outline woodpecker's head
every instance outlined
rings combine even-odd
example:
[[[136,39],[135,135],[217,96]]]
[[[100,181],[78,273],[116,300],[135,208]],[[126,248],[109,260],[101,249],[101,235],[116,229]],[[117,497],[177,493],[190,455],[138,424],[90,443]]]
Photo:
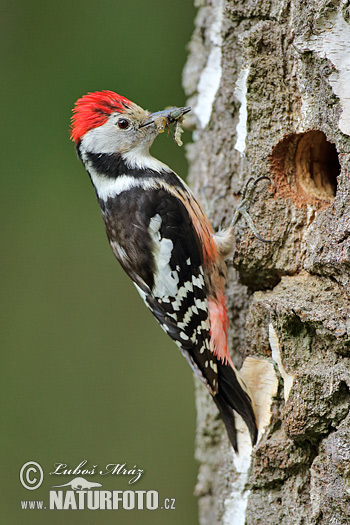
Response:
[[[171,114],[176,108],[155,113],[150,113],[129,100],[111,91],[101,91],[85,95],[76,102],[73,112],[71,131],[71,137],[83,150],[91,153],[106,154],[118,153],[124,157],[130,152],[137,150],[141,155],[147,153],[158,133],[164,131],[164,127],[168,122],[175,121]],[[191,108],[182,108],[181,109],[188,110]]]

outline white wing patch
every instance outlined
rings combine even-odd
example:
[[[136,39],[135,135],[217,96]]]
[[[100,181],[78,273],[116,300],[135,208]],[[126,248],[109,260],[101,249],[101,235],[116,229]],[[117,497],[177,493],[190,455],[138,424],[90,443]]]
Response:
[[[154,287],[152,291],[153,296],[159,298],[172,297],[176,297],[178,291],[179,277],[177,272],[171,269],[170,265],[170,261],[173,249],[173,243],[171,239],[161,238],[160,231],[162,220],[159,214],[157,214],[150,219],[149,228],[149,232],[154,244],[155,249],[154,256],[157,269],[154,282]]]

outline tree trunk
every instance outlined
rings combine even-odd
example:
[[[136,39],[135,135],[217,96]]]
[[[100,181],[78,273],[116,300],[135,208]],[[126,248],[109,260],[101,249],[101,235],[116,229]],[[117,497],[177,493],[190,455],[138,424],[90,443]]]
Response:
[[[184,76],[184,85],[193,111],[194,143],[189,146],[190,182],[200,200],[207,203],[207,211],[215,229],[229,224],[244,184],[249,177],[269,176],[272,182],[260,181],[253,195],[250,213],[262,237],[272,242],[263,243],[255,238],[243,219],[237,225],[236,245],[233,261],[229,261],[227,292],[230,327],[229,338],[234,360],[250,384],[257,409],[260,431],[259,444],[252,450],[243,424],[238,419],[240,455],[234,455],[215,407],[204,388],[197,382],[198,419],[196,453],[200,468],[197,487],[201,525],[226,524],[341,524],[350,522],[350,425],[349,406],[350,366],[350,180],[349,176],[350,134],[350,8],[347,1],[318,0],[314,2],[295,0],[196,0],[199,9]]]

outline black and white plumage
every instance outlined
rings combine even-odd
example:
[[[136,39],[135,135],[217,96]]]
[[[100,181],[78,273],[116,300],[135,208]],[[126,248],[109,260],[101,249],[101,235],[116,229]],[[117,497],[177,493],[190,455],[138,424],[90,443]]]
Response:
[[[125,271],[133,281],[146,304],[163,328],[176,343],[193,369],[209,390],[221,414],[233,447],[237,450],[237,445],[233,409],[241,415],[248,426],[254,444],[257,438],[256,418],[248,391],[232,363],[227,344],[227,318],[224,291],[226,271],[224,259],[229,252],[233,238],[233,228],[219,235],[215,235],[204,212],[185,183],[167,166],[149,155],[149,148],[158,133],[156,119],[169,117],[167,112],[152,114],[113,92],[99,92],[87,95],[77,102],[73,119],[72,136],[76,143],[77,151],[92,181],[101,210],[111,248]]]

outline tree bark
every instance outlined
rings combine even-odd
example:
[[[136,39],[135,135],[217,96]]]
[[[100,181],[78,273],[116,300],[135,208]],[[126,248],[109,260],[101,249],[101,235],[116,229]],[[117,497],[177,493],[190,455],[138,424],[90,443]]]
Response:
[[[238,418],[240,455],[234,455],[215,407],[202,385],[197,382],[196,391],[198,414],[196,456],[200,463],[197,488],[201,525],[226,524],[341,524],[350,522],[350,366],[350,169],[350,8],[347,1],[318,0],[314,2],[295,0],[197,0],[198,14],[184,74],[184,85],[192,108],[193,143],[187,149],[190,166],[189,180],[200,200],[205,203],[214,228],[228,226],[246,180],[250,177],[269,176],[272,184],[261,180],[253,195],[250,213],[261,235],[272,242],[264,244],[255,238],[243,219],[237,225],[236,245],[233,260],[229,262],[227,293],[230,324],[229,340],[234,360],[250,384],[257,407],[260,430],[259,444],[251,450],[246,431]]]

